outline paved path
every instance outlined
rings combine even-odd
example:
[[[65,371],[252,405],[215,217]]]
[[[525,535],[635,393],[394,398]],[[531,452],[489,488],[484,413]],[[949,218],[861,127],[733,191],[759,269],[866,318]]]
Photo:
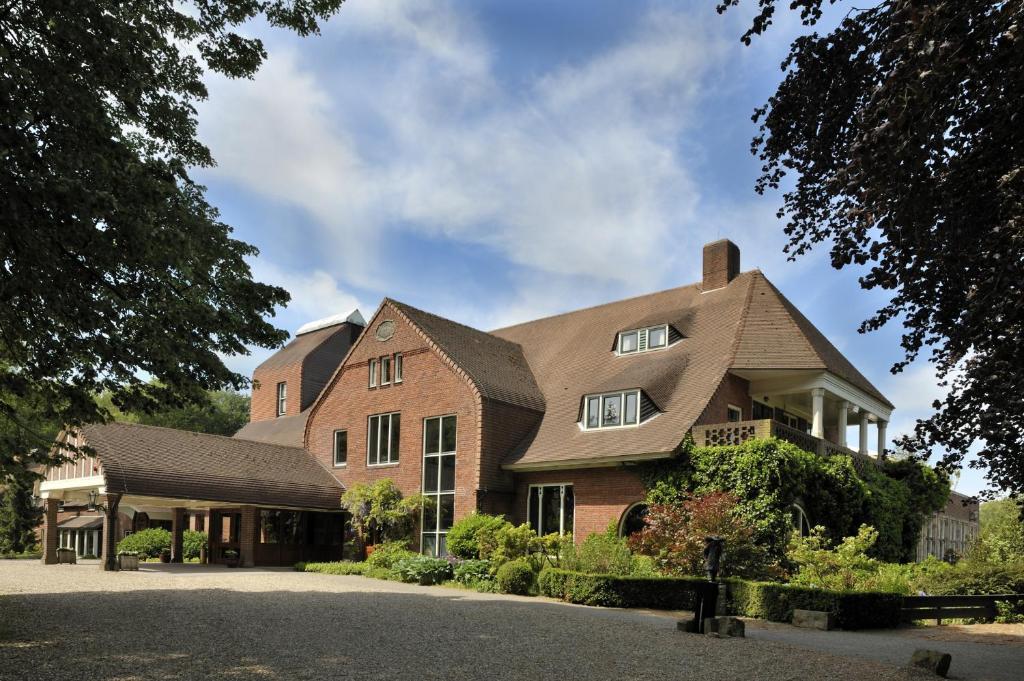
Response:
[[[575,680],[630,679],[771,680],[846,679],[880,681],[928,678],[919,673],[868,660],[800,649],[786,643],[755,638],[718,640],[676,632],[674,619],[664,615],[566,605],[548,601],[406,585],[362,578],[297,573],[285,570],[237,570],[198,566],[155,567],[137,572],[104,573],[93,566],[44,566],[29,561],[0,561],[0,680],[115,679],[125,681],[156,679],[541,679]]]

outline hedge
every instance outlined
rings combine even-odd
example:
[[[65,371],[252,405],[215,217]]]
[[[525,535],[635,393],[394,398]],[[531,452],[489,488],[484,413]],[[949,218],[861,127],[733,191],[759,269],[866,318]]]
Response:
[[[742,580],[727,580],[727,611],[733,614],[781,622],[791,622],[794,609],[825,611],[832,613],[837,626],[843,629],[891,628],[900,625],[900,612],[903,598],[901,594],[876,592],[836,592],[806,587],[766,582],[750,582]]]
[[[363,575],[367,568],[366,562],[338,561],[340,562],[299,562],[294,565],[294,570],[302,572],[310,572],[337,575]]]
[[[727,588],[726,610],[731,614],[783,622],[791,621],[794,608],[832,612],[838,626],[844,629],[889,628],[899,626],[902,595],[893,593],[855,592],[835,592],[783,584],[730,579],[725,581]],[[544,595],[577,604],[612,607],[640,607],[675,610],[694,610],[699,589],[708,582],[698,577],[633,577],[588,574],[550,568],[541,572],[539,579],[540,592]]]
[[[697,600],[696,595],[700,585],[706,583],[704,579],[693,577],[640,577],[591,574],[549,568],[542,571],[539,578],[539,587],[542,594],[577,604],[612,607],[644,607],[658,609],[692,609]]]

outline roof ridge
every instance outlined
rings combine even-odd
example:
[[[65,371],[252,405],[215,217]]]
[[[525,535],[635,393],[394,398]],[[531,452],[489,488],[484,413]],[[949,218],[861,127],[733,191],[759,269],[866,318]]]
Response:
[[[726,372],[735,362],[736,356],[742,336],[745,331],[747,321],[754,290],[754,282],[757,274],[766,279],[759,269],[751,271],[756,273],[748,283],[748,289],[736,328],[732,340]]]
[[[700,287],[702,282],[691,283],[636,295],[620,299],[588,306],[525,321],[491,330],[488,334],[495,335],[500,331],[505,331],[540,322],[610,306],[626,303],[640,299],[662,294]],[[760,271],[757,267],[737,274],[733,281],[740,277]]]
[[[473,332],[485,335],[505,343],[519,347],[523,347],[519,343],[480,329],[422,309],[395,299],[385,297],[385,301],[389,301],[394,305],[412,310],[418,313],[439,319],[454,325]]]

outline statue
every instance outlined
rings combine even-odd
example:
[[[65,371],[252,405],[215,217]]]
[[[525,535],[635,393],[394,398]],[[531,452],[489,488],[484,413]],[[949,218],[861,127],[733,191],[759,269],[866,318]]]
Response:
[[[717,577],[719,570],[721,557],[724,547],[724,541],[721,537],[715,536],[708,536],[704,538],[705,545],[703,553],[705,570],[707,575],[708,581],[713,582],[717,581]]]

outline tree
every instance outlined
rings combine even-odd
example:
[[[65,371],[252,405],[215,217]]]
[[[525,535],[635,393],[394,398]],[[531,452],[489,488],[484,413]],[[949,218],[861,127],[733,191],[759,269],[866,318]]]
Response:
[[[1024,562],[1024,521],[1022,521],[1022,505],[1020,501],[1010,498],[983,502],[980,507],[980,536],[967,555],[974,562],[986,562],[997,564]]]
[[[0,485],[0,554],[9,553],[21,553],[31,551],[35,548],[36,542],[35,530],[42,518],[42,510],[33,503],[33,488],[34,476],[23,474],[18,476],[10,475],[5,484]]]
[[[0,419],[15,425],[20,438],[5,438],[0,454],[0,472],[47,460],[51,438],[33,428],[18,406],[26,401],[41,405],[44,419],[73,427],[109,418],[92,397],[107,389],[117,409],[141,413],[199,402],[207,389],[242,388],[248,379],[226,368],[222,356],[248,352],[245,346],[275,347],[287,337],[264,319],[289,299],[285,290],[253,281],[247,261],[257,249],[234,238],[188,170],[214,164],[208,149],[197,140],[195,103],[208,95],[202,78],[206,69],[234,77],[251,77],[267,55],[260,40],[234,30],[257,16],[304,36],[319,31],[318,22],[335,13],[343,0],[264,0],[171,2],[167,0],[71,2],[64,0],[12,0],[0,10],[0,192]]]
[[[201,402],[163,409],[150,413],[137,414],[120,412],[113,404],[109,392],[100,396],[99,401],[112,415],[116,421],[165,427],[196,432],[230,436],[234,434],[249,421],[250,407],[250,398],[240,393],[228,390],[205,392]]]
[[[995,0],[940,2],[887,0],[851,6],[835,27],[823,35],[814,32],[796,37],[782,66],[784,76],[774,95],[753,116],[760,127],[751,147],[764,164],[755,188],[759,193],[780,188],[788,172],[796,176],[784,191],[779,217],[786,217],[787,251],[793,259],[828,241],[833,268],[858,267],[862,288],[892,291],[889,302],[859,326],[863,333],[895,320],[902,320],[904,358],[891,369],[895,374],[925,351],[949,393],[900,445],[923,457],[942,451],[940,463],[949,470],[962,465],[972,444],[982,446],[971,466],[985,469],[992,486],[1016,493],[1024,492],[1024,400],[1018,382],[1024,358],[1024,126],[1020,92],[1024,91],[1024,3]],[[778,0],[758,0],[759,11],[742,39],[747,45],[771,26]],[[823,0],[792,0],[805,25],[815,26],[823,15]],[[720,13],[740,0],[719,0]]]
[[[343,495],[341,501],[342,505],[352,516],[352,527],[363,542],[377,536],[383,542],[405,539],[413,529],[416,519],[423,508],[432,509],[431,501],[420,493],[404,497],[396,484],[390,478],[384,478],[371,483],[358,483],[350,487]]]

